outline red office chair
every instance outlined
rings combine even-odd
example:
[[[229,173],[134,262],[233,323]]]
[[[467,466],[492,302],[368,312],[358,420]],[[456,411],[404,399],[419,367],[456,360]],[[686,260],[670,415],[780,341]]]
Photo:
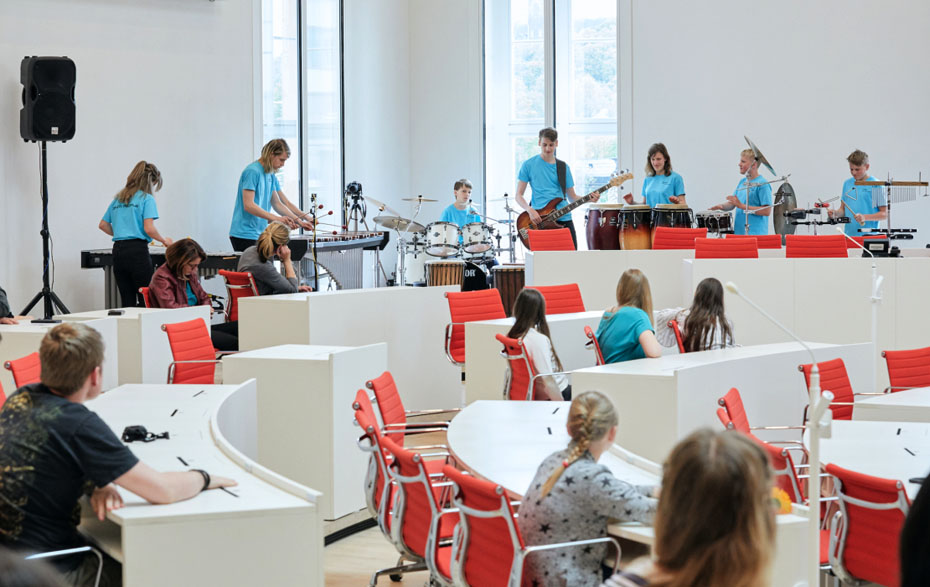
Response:
[[[226,318],[227,322],[238,321],[238,299],[245,297],[257,296],[259,295],[254,278],[250,272],[236,272],[224,270],[219,270],[218,273],[224,278],[229,300],[226,310]]]
[[[818,363],[821,391],[831,391],[834,395],[834,400],[829,407],[833,413],[833,419],[840,420],[851,420],[852,418],[855,396],[862,395],[883,395],[878,393],[853,393],[844,361],[840,358]],[[809,389],[812,364],[802,364],[797,368],[804,374],[805,382],[805,387]],[[809,406],[805,406],[802,423],[806,423]]]
[[[706,238],[707,234],[707,228],[685,228],[655,227],[653,237],[652,249],[695,249],[695,238]]]
[[[559,228],[557,229],[535,230],[527,230],[529,245],[529,249],[533,251],[575,251],[575,245],[572,239],[570,230],[566,228]]]
[[[535,289],[540,292],[545,300],[547,315],[570,313],[584,312],[585,309],[579,286],[576,282],[571,284],[543,286],[534,286],[530,289]]]
[[[440,409],[417,411],[408,411],[404,409],[403,403],[392,375],[389,371],[385,371],[380,376],[365,383],[366,388],[373,391],[381,418],[383,431],[396,430],[410,432],[424,432],[443,431],[448,428],[449,421],[421,422],[408,422],[407,418],[411,417],[449,412],[458,412],[460,409]]]
[[[605,363],[604,358],[595,334],[590,326],[585,326],[584,331],[588,341],[585,346],[593,349],[595,353],[596,366],[604,365]]]
[[[493,289],[467,292],[446,292],[451,316],[451,323],[447,324],[445,330],[445,350],[447,358],[454,364],[461,366],[465,364],[465,323],[475,321],[506,318],[499,290]]]
[[[3,403],[5,403],[6,399],[6,395],[3,389],[3,387],[1,383],[0,385],[0,407],[2,407]]]
[[[6,361],[3,366],[11,372],[16,388],[26,385],[40,382],[41,370],[41,365],[38,351],[14,360]]]
[[[758,241],[754,238],[728,239],[712,238],[695,238],[695,258],[700,259],[731,258],[758,258]]]
[[[443,472],[453,483],[452,503],[459,512],[460,521],[456,528],[453,542],[454,556],[451,562],[451,571],[456,585],[478,585],[490,587],[518,586],[522,584],[524,563],[529,556],[540,551],[575,547],[579,548],[602,543],[614,544],[619,554],[619,545],[616,539],[607,537],[544,545],[526,546],[516,520],[516,515],[503,487],[468,475],[451,467],[444,467]],[[618,555],[614,563],[614,573],[619,560]]]
[[[497,333],[495,337],[504,347],[500,354],[508,363],[508,372],[505,381],[503,396],[505,400],[549,400],[545,394],[534,391],[540,377],[558,374],[569,374],[565,372],[538,374],[535,369],[521,339],[513,339]]]
[[[885,359],[890,385],[885,391],[894,392],[917,387],[930,387],[930,347],[916,349],[892,351],[882,351],[882,355]]]
[[[762,431],[773,430],[777,431],[792,430],[803,430],[805,426],[777,426],[751,427],[739,392],[737,388],[731,388],[723,397],[719,398],[717,403],[722,408],[732,424],[732,428],[741,432],[751,435],[756,431]],[[803,444],[799,441],[769,441],[775,444],[788,445],[798,447],[803,449]],[[718,418],[722,418],[718,408]]]
[[[778,234],[752,235],[741,235],[731,234],[727,233],[724,238],[731,239],[748,239],[753,238],[757,240],[758,249],[782,249],[782,235]]]
[[[140,287],[138,291],[141,296],[142,296],[144,307],[149,308],[153,307],[151,296],[150,289],[149,287]]]
[[[786,236],[786,258],[847,258],[846,236],[840,235],[790,235]]]
[[[677,320],[673,319],[668,322],[668,327],[672,329],[675,335],[677,345],[680,353],[685,353],[687,352],[684,346],[683,339],[679,325]]]
[[[842,468],[831,463],[826,466],[826,471],[836,478],[840,510],[833,517],[830,524],[831,540],[830,562],[834,572],[842,581],[855,584],[859,581],[871,582],[890,587],[898,587],[900,579],[899,536],[910,506],[902,481],[874,477]]]
[[[202,318],[197,318],[188,321],[171,324],[164,324],[160,327],[166,332],[174,361],[169,366],[167,383],[172,384],[213,384],[215,379],[215,367],[218,362],[207,325]]]

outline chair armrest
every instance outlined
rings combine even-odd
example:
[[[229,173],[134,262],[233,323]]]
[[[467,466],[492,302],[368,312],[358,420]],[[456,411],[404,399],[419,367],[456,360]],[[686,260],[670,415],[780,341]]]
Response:
[[[535,393],[535,385],[538,379],[542,377],[546,377],[556,375],[567,375],[570,379],[572,372],[553,372],[549,373],[536,374],[532,377],[530,383],[530,392],[527,396],[526,400],[532,400]]]
[[[620,560],[621,547],[617,539],[612,537],[606,537],[602,538],[598,538],[551,544],[528,546],[524,547],[525,557],[531,554],[539,551],[589,545],[603,543],[612,543],[616,549],[617,555],[614,560],[613,572],[614,574],[618,571],[618,567]]]
[[[167,383],[170,384],[173,382],[173,375],[177,365],[182,364],[209,363],[213,363],[215,367],[215,365],[221,361],[216,359],[212,360],[195,360],[173,361],[169,364],[168,370]]]
[[[100,584],[103,566],[103,556],[99,550],[90,546],[73,548],[34,554],[26,557],[23,560],[34,560],[49,559],[76,554],[84,552],[91,552],[98,558],[96,578],[93,584],[96,587]]]
[[[447,323],[445,327],[444,342],[444,351],[448,360],[453,364],[457,366],[462,366],[463,364],[454,359],[451,354],[450,348],[452,328],[455,325],[461,325],[454,323]]]
[[[903,386],[889,386],[883,389],[882,395],[883,394],[891,393],[904,390],[915,389],[915,387]]]
[[[440,427],[447,428],[449,424],[447,421],[438,421],[434,422],[412,422],[388,424],[383,426],[383,430],[394,429],[423,428],[426,427]]]
[[[446,432],[448,427],[439,427],[437,428],[420,428],[413,430],[407,430],[406,428],[398,429],[386,429],[382,431],[382,434],[404,434],[402,435],[411,434],[420,434],[430,432]]]
[[[423,415],[439,414],[444,413],[457,413],[461,411],[461,408],[450,408],[448,409],[439,409],[417,410],[406,410],[404,414],[408,417],[415,417]]]

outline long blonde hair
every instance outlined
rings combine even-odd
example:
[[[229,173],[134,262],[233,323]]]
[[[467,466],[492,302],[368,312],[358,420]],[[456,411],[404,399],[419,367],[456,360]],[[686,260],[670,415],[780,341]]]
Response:
[[[289,229],[282,223],[274,221],[267,225],[265,229],[259,236],[257,240],[257,248],[261,262],[265,262],[273,257],[278,246],[285,245],[289,242]]]
[[[654,558],[662,577],[649,584],[655,587],[707,587],[725,585],[729,587],[758,587],[769,584],[768,571],[775,545],[775,524],[771,493],[772,475],[767,456],[760,446],[740,432],[699,429],[677,444],[664,465],[663,487],[656,512]]]
[[[610,399],[600,392],[594,391],[589,391],[581,394],[573,399],[568,416],[568,430],[572,440],[569,445],[571,451],[567,459],[556,469],[545,483],[541,491],[541,497],[547,496],[566,468],[580,458],[587,452],[591,442],[601,440],[612,428],[618,424],[618,415]]]
[[[617,305],[611,310],[615,312],[623,306],[631,306],[643,310],[649,318],[650,322],[654,327],[653,308],[651,290],[647,277],[638,269],[632,268],[626,270],[621,276],[616,289]]]
[[[115,199],[123,204],[127,204],[135,193],[140,190],[148,194],[152,194],[161,189],[163,182],[161,174],[155,165],[147,162],[143,160],[138,162],[134,167],[127,178],[126,186],[116,194]]]
[[[258,162],[262,165],[265,173],[269,173],[273,171],[272,160],[273,157],[286,153],[289,157],[291,153],[290,149],[286,141],[282,138],[277,138],[271,140],[263,146]]]

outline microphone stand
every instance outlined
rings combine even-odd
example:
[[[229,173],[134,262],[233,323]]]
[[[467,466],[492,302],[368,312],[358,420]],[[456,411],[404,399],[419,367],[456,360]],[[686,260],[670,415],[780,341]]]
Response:
[[[819,370],[814,354],[807,344],[742,293],[734,282],[727,282],[725,286],[727,290],[741,298],[760,313],[801,345],[810,355],[812,366],[809,382],[809,393],[810,417],[808,421],[809,445],[808,452],[809,460],[808,541],[807,547],[808,557],[807,565],[809,587],[819,586],[820,568],[819,546],[820,542],[820,438],[830,438],[832,419],[832,413],[827,408],[834,398],[833,392],[827,391],[821,393]]]
[[[314,283],[313,290],[319,292],[319,267],[317,263],[317,197],[316,193],[311,193],[311,205],[312,207],[311,214],[313,225],[311,247],[311,251],[314,269]]]
[[[785,182],[791,174],[786,175],[772,180],[758,183],[752,181],[749,177],[749,171],[745,175],[746,182],[743,187],[737,189],[736,191],[746,191],[746,210],[744,210],[744,234],[749,235],[749,223],[748,218],[750,213],[754,215],[757,211],[773,207],[781,202],[768,206],[764,206],[752,211],[749,210],[749,191],[751,188],[760,187],[764,185],[770,185],[779,182]],[[756,176],[756,179],[762,176],[761,174]]]

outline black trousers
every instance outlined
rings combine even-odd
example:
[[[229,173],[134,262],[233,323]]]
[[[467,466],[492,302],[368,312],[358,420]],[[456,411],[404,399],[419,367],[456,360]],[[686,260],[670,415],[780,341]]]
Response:
[[[147,287],[151,281],[154,271],[153,265],[147,242],[139,239],[117,241],[113,242],[113,271],[120,297],[122,307],[129,307],[144,306],[137,290],[141,287]]]
[[[211,340],[214,347],[221,351],[238,351],[238,321],[215,324],[211,324]]]
[[[243,252],[247,248],[256,244],[257,240],[244,239],[236,237],[230,236],[229,239],[234,251],[239,252]]]
[[[570,233],[575,249],[576,251],[578,248],[577,238],[574,225],[572,221],[565,222],[558,222],[559,227],[563,227],[569,229]]]

